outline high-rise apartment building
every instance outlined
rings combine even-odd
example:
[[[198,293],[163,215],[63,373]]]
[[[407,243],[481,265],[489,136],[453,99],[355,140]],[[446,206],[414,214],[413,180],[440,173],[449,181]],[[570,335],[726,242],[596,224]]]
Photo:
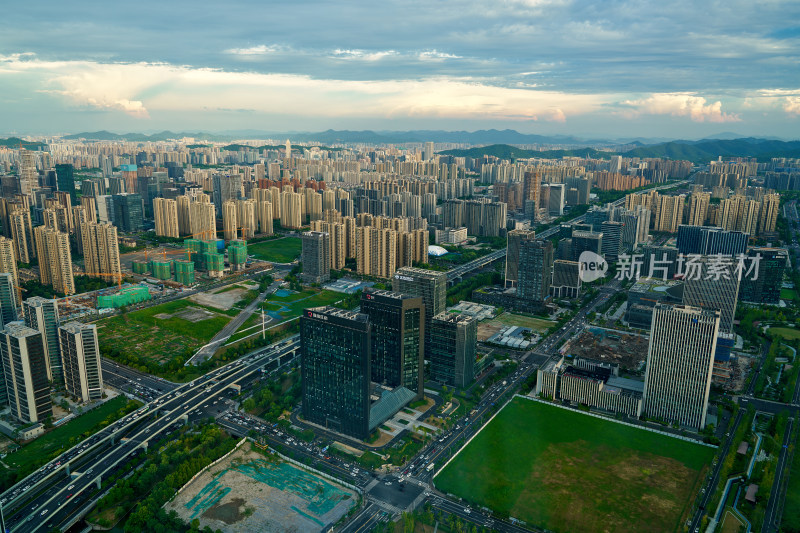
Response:
[[[10,322],[0,333],[0,352],[7,396],[12,416],[24,423],[33,423],[42,421],[52,415],[52,408],[43,340],[39,331],[29,328],[22,322]]]
[[[34,189],[38,187],[38,173],[36,165],[36,157],[34,152],[27,150],[21,149],[19,153],[20,159],[18,175],[19,175],[19,190],[22,195],[31,195]]]
[[[12,275],[15,287],[19,285],[17,265],[13,240],[6,237],[0,237],[0,273],[8,273]]]
[[[679,195],[675,196],[657,196],[657,205],[654,209],[655,220],[654,225],[654,230],[662,232],[673,233],[677,232],[679,225],[683,222],[684,195]]]
[[[550,296],[550,285],[552,281],[552,270],[554,255],[552,243],[548,240],[529,240],[521,242],[519,265],[519,280],[516,292],[517,297],[535,302],[543,302]]]
[[[76,322],[68,322],[58,328],[57,334],[63,361],[63,372],[67,393],[82,402],[101,399],[103,392],[103,382],[99,347],[95,325]]]
[[[223,237],[227,242],[238,238],[238,213],[236,200],[229,200],[223,203],[222,209]]]
[[[214,204],[209,202],[196,201],[191,203],[189,208],[190,220],[190,229],[192,237],[196,239],[205,240],[215,239],[217,234],[216,229],[216,208]]]
[[[251,199],[241,199],[236,202],[237,215],[236,219],[241,239],[251,239],[257,231],[256,202]]]
[[[303,213],[303,198],[301,194],[287,191],[281,192],[281,227],[296,229],[302,227]]]
[[[694,307],[657,303],[654,309],[645,375],[644,396],[644,412],[649,416],[677,422],[683,425],[701,429],[705,427],[705,423],[719,326],[719,313]]]
[[[153,199],[153,210],[155,222],[155,231],[156,235],[169,237],[178,238],[180,234],[179,229],[179,222],[177,201],[173,199],[159,198]]]
[[[474,379],[475,364],[477,349],[477,320],[473,317],[467,315],[450,313],[445,312],[433,317],[431,323],[430,341],[427,345],[426,353],[430,361],[430,375],[431,379],[447,385],[463,388],[469,385]]]
[[[732,260],[720,260],[715,256],[703,256],[694,261],[688,261],[683,265],[684,281],[684,287],[682,303],[688,306],[698,307],[719,312],[719,332],[724,333],[733,333],[735,313],[740,283],[740,272],[736,269],[737,263]]]
[[[505,287],[512,287],[516,286],[518,279],[520,251],[522,242],[528,240],[533,240],[536,232],[527,230],[518,230],[516,229],[508,232],[507,239],[506,267],[505,270]]]
[[[310,283],[322,283],[330,279],[330,267],[331,263],[330,256],[330,234],[323,232],[310,231],[305,232],[301,235],[302,245],[301,259],[303,266],[302,278]]]
[[[15,255],[18,262],[23,263],[30,263],[32,259],[36,257],[36,252],[33,235],[32,223],[29,209],[22,207],[14,208],[9,217],[11,229],[11,235],[12,239],[15,244]]]
[[[117,228],[110,224],[89,224],[82,225],[81,230],[83,242],[85,270],[87,274],[121,274]]]
[[[367,315],[330,307],[318,307],[304,310],[300,320],[302,389],[302,412],[304,418],[325,428],[361,439],[367,439],[370,429],[370,390],[371,326]]]
[[[75,290],[69,234],[42,226],[37,226],[34,231],[39,262],[40,280],[44,285],[52,285],[55,291],[68,295],[74,294]]]
[[[758,234],[770,233],[775,231],[777,221],[779,212],[780,200],[780,195],[775,193],[771,194],[765,194],[761,202],[758,229]]]
[[[58,338],[59,315],[58,310],[58,301],[54,299],[47,299],[39,297],[31,297],[23,302],[24,323],[30,328],[39,331],[42,336],[48,380],[57,383],[63,383],[62,361]]]
[[[378,289],[366,288],[362,294],[360,311],[368,316],[372,328],[371,361],[371,376],[372,381],[391,387],[403,386],[415,393],[415,398],[421,398],[423,394],[424,370],[424,342],[425,310],[422,298]]]
[[[711,197],[709,193],[695,192],[690,195],[688,201],[688,215],[687,224],[691,226],[703,226],[706,220]]]

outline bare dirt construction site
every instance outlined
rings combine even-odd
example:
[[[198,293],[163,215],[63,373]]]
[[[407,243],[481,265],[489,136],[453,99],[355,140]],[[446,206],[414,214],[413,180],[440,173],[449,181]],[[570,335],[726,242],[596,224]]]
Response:
[[[189,299],[199,304],[216,308],[225,311],[233,307],[249,290],[245,287],[238,284],[224,287],[212,293],[208,292],[197,293],[189,297]]]
[[[166,506],[167,510],[174,510],[187,522],[198,518],[201,528],[208,527],[228,533],[251,533],[269,531],[294,532],[313,532],[327,529],[356,504],[357,496],[355,492],[283,461],[279,457],[266,455],[246,444],[239,450],[201,475],[186,487]]]
[[[597,328],[586,328],[579,337],[570,343],[566,353],[579,357],[619,364],[622,368],[630,370],[638,370],[647,358],[649,339],[641,335],[627,334],[622,332],[605,330]]]

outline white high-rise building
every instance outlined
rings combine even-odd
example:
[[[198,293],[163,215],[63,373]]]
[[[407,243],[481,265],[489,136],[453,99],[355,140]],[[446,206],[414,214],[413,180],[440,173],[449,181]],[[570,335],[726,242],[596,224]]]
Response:
[[[103,383],[100,360],[100,353],[95,325],[76,322],[70,322],[58,328],[59,339],[64,367],[63,366],[66,389],[69,394],[83,402],[100,399],[103,392]]]
[[[644,390],[644,412],[649,416],[677,422],[686,426],[702,429],[705,425],[720,318],[719,312],[681,305],[670,305],[658,303],[654,309],[647,361]]]

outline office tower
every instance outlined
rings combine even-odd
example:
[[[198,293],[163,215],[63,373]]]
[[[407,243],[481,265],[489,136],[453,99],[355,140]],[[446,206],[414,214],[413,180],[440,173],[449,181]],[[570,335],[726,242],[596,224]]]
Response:
[[[22,305],[25,325],[32,329],[37,330],[42,336],[48,380],[58,384],[63,383],[62,361],[58,338],[58,327],[59,323],[58,304],[57,300],[38,297],[31,297],[24,301]]]
[[[18,320],[17,305],[18,307],[18,296],[12,273],[0,273],[0,321],[2,325]]]
[[[433,142],[425,142],[424,147],[423,160],[428,161],[433,160],[435,156],[435,149],[434,151],[435,143]]]
[[[551,241],[537,240],[526,240],[521,243],[519,265],[519,279],[516,293],[517,297],[535,302],[544,302],[550,294],[550,285],[552,280],[553,248]]]
[[[302,391],[302,412],[305,419],[331,430],[365,440],[369,436],[370,395],[371,327],[367,315],[326,306],[304,310],[300,320]]]
[[[95,325],[76,322],[70,322],[61,326],[56,330],[63,361],[63,372],[67,393],[82,402],[102,399],[103,383],[99,348],[96,329]]]
[[[15,248],[13,240],[5,237],[0,237],[0,273],[8,273],[12,275],[14,287],[19,285],[17,265],[15,254]]]
[[[548,211],[551,216],[560,216],[564,214],[565,196],[565,188],[563,184],[550,184],[549,191]]]
[[[415,393],[415,399],[423,397],[424,369],[424,343],[425,311],[422,298],[378,289],[366,288],[362,294],[361,303],[361,312],[368,315],[372,330],[371,363],[371,380],[390,387],[403,386]]]
[[[28,265],[36,255],[30,211],[28,209],[20,207],[15,209],[10,215],[11,235],[13,241],[15,245],[15,256],[17,261]]]
[[[224,239],[228,241],[236,239],[238,235],[237,207],[236,202],[232,200],[229,200],[223,203],[222,210],[223,234]]]
[[[682,223],[683,217],[684,195],[676,196],[657,196],[657,206],[653,209],[655,217],[654,227],[654,231],[673,233],[677,232],[678,226]]]
[[[724,333],[733,333],[734,320],[740,282],[740,274],[736,268],[736,262],[729,258],[714,256],[703,256],[694,261],[686,261],[682,267],[685,282],[682,301],[684,305],[719,311],[719,332]]]
[[[533,219],[537,219],[536,214],[538,214],[538,206],[540,205],[541,183],[541,172],[525,172],[523,180],[523,198],[527,201],[531,201],[532,205],[536,207]]]
[[[138,190],[138,172],[137,165],[133,164],[124,164],[120,165],[122,180],[124,184],[124,192],[131,193],[136,193]],[[112,184],[111,190],[112,188],[111,194],[115,196],[114,188],[114,184]],[[121,194],[121,191],[116,194]],[[114,178],[110,178],[110,180]]]
[[[330,279],[330,234],[322,232],[310,231],[305,232],[301,235],[302,243],[302,252],[301,259],[303,266],[303,272],[301,276],[307,283],[322,283]]]
[[[155,222],[155,231],[156,235],[177,238],[179,237],[178,207],[176,199],[155,198],[153,201],[153,210]]]
[[[240,198],[242,194],[242,177],[238,174],[232,175],[214,175],[213,180],[214,203],[218,213],[223,213],[222,208],[225,202],[232,200],[236,200]]]
[[[117,228],[110,224],[93,224],[89,223],[82,226],[81,231],[83,242],[85,269],[87,274],[121,274]],[[105,277],[105,281],[116,280],[110,277]]]
[[[141,195],[136,193],[122,193],[113,196],[114,224],[118,227],[120,231],[127,233],[141,231],[143,222],[143,208]]]
[[[477,349],[477,320],[471,316],[445,312],[433,317],[431,323],[430,341],[427,345],[426,353],[430,361],[430,376],[432,380],[451,386],[462,388],[467,387],[474,379],[474,371]]]
[[[74,168],[72,164],[58,164],[55,166],[56,170],[58,190],[61,191],[68,192],[71,200],[71,205],[75,205],[77,201],[74,178]]]
[[[679,251],[676,248],[661,246],[650,245],[643,248],[643,253],[642,264],[640,268],[640,274],[644,277],[655,277],[664,280],[672,280],[675,276],[677,272]]]
[[[581,281],[580,276],[581,263],[565,260],[555,260],[553,263],[553,269],[552,282],[550,286],[550,294],[557,298],[578,298],[580,294]]]
[[[687,224],[691,226],[703,226],[707,217],[708,208],[710,204],[710,194],[708,193],[699,192],[691,194],[688,200],[688,217]]]
[[[614,172],[619,173],[622,169],[622,156],[619,155],[611,156],[609,164],[609,168],[610,172]]]
[[[748,257],[744,264],[740,283],[739,300],[746,302],[764,304],[779,304],[784,273],[788,263],[788,252],[784,248],[752,247],[748,252]],[[751,265],[758,265],[753,267],[751,272]]]
[[[302,210],[303,198],[301,194],[287,191],[281,192],[281,226],[284,228],[299,229],[302,225]]]
[[[240,235],[242,239],[251,239],[255,234],[257,229],[256,208],[256,202],[251,199],[241,199],[236,202],[236,218],[238,227],[241,231]]]
[[[432,271],[414,267],[404,267],[397,270],[392,279],[392,288],[393,292],[422,297],[425,308],[425,330],[426,342],[430,337],[430,325],[432,317],[445,312],[446,308],[447,274],[443,272]]]
[[[758,234],[770,233],[775,231],[777,221],[779,212],[780,198],[780,194],[765,194],[761,202],[760,213],[758,228]]]
[[[601,223],[602,237],[602,254],[607,261],[616,261],[622,248],[622,235],[624,227],[622,222],[607,221]]]
[[[717,227],[681,225],[678,229],[677,244],[678,251],[682,254],[716,255],[721,254],[733,257],[745,253],[750,235],[739,231],[728,231]]]
[[[5,387],[12,416],[21,422],[28,423],[40,422],[52,415],[52,408],[43,341],[40,331],[29,328],[22,322],[10,322],[0,333],[0,352],[5,382]]]
[[[591,231],[598,233],[600,232],[602,223],[610,220],[611,218],[612,211],[607,207],[592,206],[586,213],[584,216],[585,225],[586,224],[591,226]]]
[[[572,256],[572,261],[579,261],[582,253],[586,251],[590,251],[598,255],[602,255],[602,249],[603,235],[604,234],[584,231],[573,231],[571,242]]]
[[[274,233],[273,226],[273,213],[271,200],[262,200],[257,203],[256,207],[258,227],[259,233],[266,235],[271,235]]]
[[[533,240],[535,237],[535,232],[526,230],[515,230],[508,232],[507,238],[507,246],[505,276],[505,287],[511,287],[516,286],[518,280],[520,249],[522,242],[528,240]]]
[[[97,222],[104,223],[113,223],[113,197],[108,195],[97,196]]]
[[[68,234],[38,225],[35,230],[37,253],[39,260],[40,281],[46,285],[52,285],[55,291],[67,295],[75,294],[75,289],[71,256],[71,248]]]
[[[109,184],[108,191],[110,196],[127,192],[133,192],[133,190],[126,190],[126,182],[124,178],[116,177],[111,177],[107,179]]]
[[[644,412],[651,417],[656,417],[700,429],[704,428],[720,319],[718,312],[682,305],[671,305],[659,303],[654,307],[646,368],[644,390]]]
[[[191,236],[196,239],[207,240],[215,239],[217,234],[216,231],[216,209],[214,204],[206,202],[192,202],[190,205],[190,226]]]
[[[31,195],[34,189],[38,187],[38,174],[36,166],[36,158],[34,152],[22,149],[19,152],[20,158],[20,162],[18,166],[19,182],[19,189],[21,194],[26,195]]]

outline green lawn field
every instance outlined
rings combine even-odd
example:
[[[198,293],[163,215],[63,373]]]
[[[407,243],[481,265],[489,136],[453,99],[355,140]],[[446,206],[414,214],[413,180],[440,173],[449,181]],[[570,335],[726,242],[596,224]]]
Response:
[[[248,245],[248,253],[258,259],[279,263],[289,263],[300,256],[302,246],[300,237],[286,237],[279,239],[275,239]]]
[[[676,531],[689,514],[691,497],[699,490],[700,482],[714,454],[714,449],[537,402],[516,397],[436,478],[435,485],[441,491],[454,494],[473,504],[487,507],[533,525],[560,532],[576,531]]]
[[[788,484],[786,490],[785,503],[782,521],[782,531],[793,532],[800,531],[800,454],[797,449],[797,445],[800,441],[800,429],[795,422],[795,449],[792,464],[789,473]]]
[[[780,292],[780,298],[786,300],[792,300],[797,299],[797,292],[793,289],[788,289],[782,288]]]
[[[773,336],[777,335],[789,340],[800,339],[800,330],[795,329],[791,328],[770,327],[769,331]]]
[[[270,311],[278,313],[283,321],[300,316],[305,308],[315,307],[329,305],[344,299],[345,295],[333,291],[323,290],[306,289],[298,293],[293,293],[284,297],[273,295],[269,296],[263,305],[265,311]]]
[[[231,314],[238,314],[237,309],[227,313],[197,304],[187,299],[183,299],[105,319],[98,322],[98,337],[101,345],[113,346],[125,352],[131,351],[158,362],[164,362],[184,353],[188,350],[195,350],[206,343],[229,322]],[[186,314],[187,319],[175,314],[190,313],[194,310],[210,311],[209,317],[201,320],[190,320],[191,316]]]

